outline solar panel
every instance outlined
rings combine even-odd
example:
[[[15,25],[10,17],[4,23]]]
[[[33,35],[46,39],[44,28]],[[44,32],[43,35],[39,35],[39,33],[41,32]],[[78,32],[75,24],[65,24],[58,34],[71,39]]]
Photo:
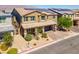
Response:
[[[51,11],[48,9],[42,8],[38,9],[40,8],[23,8],[26,10],[35,10],[43,12],[54,13],[56,13]]]
[[[67,9],[55,8],[50,8],[51,10],[62,14],[67,13],[68,14],[72,14],[72,10],[71,9]]]

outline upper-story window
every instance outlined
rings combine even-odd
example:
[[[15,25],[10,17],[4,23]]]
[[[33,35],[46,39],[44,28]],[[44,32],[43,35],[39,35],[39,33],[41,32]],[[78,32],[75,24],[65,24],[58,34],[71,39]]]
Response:
[[[70,16],[73,17],[73,15]]]
[[[24,17],[24,21],[28,21],[28,17]]]
[[[45,16],[41,16],[41,20],[45,20]]]
[[[67,15],[64,15],[65,18]]]
[[[70,15],[67,16],[70,17]]]
[[[5,16],[1,16],[0,19],[0,23],[5,23],[6,17]]]
[[[35,16],[31,16],[30,19],[31,17],[31,21],[35,21]]]

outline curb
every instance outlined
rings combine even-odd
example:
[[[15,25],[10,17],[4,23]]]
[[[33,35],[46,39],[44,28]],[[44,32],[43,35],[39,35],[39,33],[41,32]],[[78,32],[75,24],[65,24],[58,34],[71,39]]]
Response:
[[[36,48],[34,48],[21,52],[20,54],[26,53],[26,54],[37,50],[50,45],[53,44],[54,44],[66,39],[79,35],[79,33],[69,36],[66,37],[61,39],[55,40],[57,41],[50,42],[47,44],[40,46]]]

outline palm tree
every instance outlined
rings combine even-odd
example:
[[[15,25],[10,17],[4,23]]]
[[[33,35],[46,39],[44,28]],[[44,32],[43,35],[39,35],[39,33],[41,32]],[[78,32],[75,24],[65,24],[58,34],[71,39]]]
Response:
[[[32,35],[31,34],[27,34],[25,38],[26,41],[28,41],[28,48],[29,46],[30,43],[29,43],[32,39]]]

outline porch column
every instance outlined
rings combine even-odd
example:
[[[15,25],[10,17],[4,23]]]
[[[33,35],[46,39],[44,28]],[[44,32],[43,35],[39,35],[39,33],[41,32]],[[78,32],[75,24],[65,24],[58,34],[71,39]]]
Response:
[[[12,31],[11,34],[12,37],[14,35]]]
[[[55,31],[56,31],[57,28],[56,25],[52,25],[52,30]]]
[[[35,35],[37,36],[38,35],[37,28],[35,28]]]
[[[45,32],[44,29],[44,27],[42,27],[43,34]]]
[[[25,38],[27,34],[27,30],[25,29],[24,29],[24,36]]]
[[[16,34],[16,30],[14,30],[13,34],[15,35]]]

